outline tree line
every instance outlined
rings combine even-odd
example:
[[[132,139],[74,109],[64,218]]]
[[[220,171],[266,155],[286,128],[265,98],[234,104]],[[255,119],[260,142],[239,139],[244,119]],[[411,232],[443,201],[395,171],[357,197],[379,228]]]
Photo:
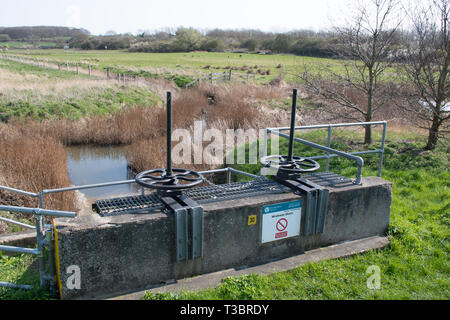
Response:
[[[70,38],[80,34],[89,34],[89,31],[83,29],[71,28],[67,27],[49,26],[25,26],[21,27],[0,27],[0,41],[16,41],[20,40],[24,41],[33,40],[39,40],[58,37],[63,38]]]

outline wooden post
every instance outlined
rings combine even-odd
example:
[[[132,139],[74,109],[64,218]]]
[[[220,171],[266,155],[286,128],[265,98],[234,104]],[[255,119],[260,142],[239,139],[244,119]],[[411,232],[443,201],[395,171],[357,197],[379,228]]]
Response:
[[[106,71],[107,71],[107,79],[111,78],[110,77],[110,70],[108,67]]]
[[[79,72],[79,66],[77,62],[76,64],[76,73],[78,76]]]
[[[213,81],[212,71],[209,76],[210,80],[210,83],[214,82]]]
[[[91,71],[91,65],[89,65],[88,68],[89,73],[89,77],[91,77],[91,73],[92,69]]]
[[[229,75],[228,80],[231,81],[232,75],[232,71],[230,68],[229,73]]]
[[[66,64],[67,71],[69,71],[69,63],[67,61]]]
[[[58,62],[58,70],[61,71],[61,66]]]

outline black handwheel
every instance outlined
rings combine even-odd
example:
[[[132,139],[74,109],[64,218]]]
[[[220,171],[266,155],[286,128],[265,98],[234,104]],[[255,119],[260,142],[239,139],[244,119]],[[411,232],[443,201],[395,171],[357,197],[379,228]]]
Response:
[[[317,171],[320,167],[319,163],[313,160],[306,158],[295,156],[292,157],[292,160],[289,160],[289,157],[284,155],[272,155],[261,158],[260,162],[263,166],[268,167],[274,168],[285,172],[292,173],[304,173],[313,172]]]
[[[181,190],[191,188],[203,182],[203,176],[199,173],[195,171],[184,169],[172,169],[170,175],[167,171],[167,169],[155,169],[140,173],[135,177],[136,182],[140,185],[147,188],[151,188],[161,190],[172,191]]]

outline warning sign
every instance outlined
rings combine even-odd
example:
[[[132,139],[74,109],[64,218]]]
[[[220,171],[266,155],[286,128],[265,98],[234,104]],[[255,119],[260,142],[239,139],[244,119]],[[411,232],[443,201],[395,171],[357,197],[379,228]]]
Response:
[[[295,201],[270,205],[263,207],[262,236],[261,242],[264,243],[300,235],[300,227],[302,200]]]

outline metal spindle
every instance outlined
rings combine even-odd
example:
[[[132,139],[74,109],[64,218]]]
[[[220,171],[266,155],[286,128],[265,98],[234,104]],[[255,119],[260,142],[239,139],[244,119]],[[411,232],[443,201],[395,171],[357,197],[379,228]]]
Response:
[[[172,99],[171,92],[167,92],[167,138],[166,136],[167,142],[167,165],[166,169],[167,171],[167,175],[170,176],[172,175],[172,159],[171,155],[172,145],[171,139],[172,135]]]
[[[288,157],[287,161],[293,161],[293,146],[295,130],[296,114],[297,94],[298,89],[293,89],[293,99],[292,103],[291,120],[290,132],[289,145]]]

